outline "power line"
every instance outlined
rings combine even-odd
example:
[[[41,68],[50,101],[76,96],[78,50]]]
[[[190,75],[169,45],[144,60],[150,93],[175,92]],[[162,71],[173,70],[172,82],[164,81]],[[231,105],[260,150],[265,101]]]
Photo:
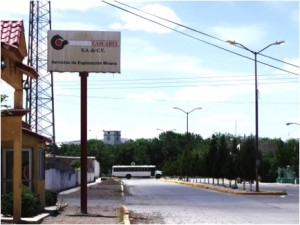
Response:
[[[101,87],[90,87],[89,90],[97,90],[102,89],[100,90],[108,89],[112,89],[110,90],[116,89],[118,90],[123,89],[121,90],[128,89],[147,89],[152,88],[150,89],[167,88],[173,88],[192,87],[211,86],[235,86],[248,85],[252,85],[252,82],[244,83],[237,83],[234,81],[229,81],[233,83],[226,82],[228,83],[217,84],[213,83],[209,84],[205,83],[197,84],[190,82],[192,84],[182,85],[181,84],[175,85],[160,85],[154,84],[156,85],[149,83],[151,84],[141,84],[145,86],[141,86],[131,86],[125,86],[119,85],[115,86],[112,84],[110,84],[111,86],[106,85]],[[292,84],[289,82],[271,82],[265,83],[267,82],[261,82],[261,85],[281,84]],[[79,89],[79,85],[76,87],[74,87],[74,85],[71,87],[66,88],[66,89],[71,90]],[[131,84],[134,85],[136,84]]]
[[[120,1],[114,1],[120,4],[130,8],[144,13],[160,19],[174,24],[181,27],[188,29],[201,34],[217,40],[225,43],[227,42],[218,38],[203,32],[197,30],[193,28],[178,23],[162,17],[155,15],[145,11],[128,5],[124,3],[118,2]]]
[[[215,83],[224,83],[233,82],[235,83],[240,82],[237,84],[243,84],[243,82],[253,82],[253,75],[239,75],[241,76],[234,75],[228,76],[213,76],[179,77],[171,77],[149,78],[139,79],[113,80],[92,80],[94,81],[88,85],[93,86],[104,86],[111,85],[115,86],[122,85],[143,85],[166,84],[171,84],[176,83],[185,84],[192,83],[194,84],[200,82],[202,84],[214,82]],[[298,78],[286,77],[277,78],[275,77],[269,77],[265,75],[260,76],[260,81],[269,81],[269,83],[275,83],[273,82],[279,83],[285,81],[284,83],[299,83]],[[67,83],[64,82],[60,83],[56,82],[57,86],[64,87],[70,86],[79,85],[79,81],[70,81]]]
[[[101,83],[93,82],[89,85],[90,87],[95,86],[104,86],[111,85],[115,86],[124,85],[147,85],[166,84],[178,84],[179,82],[175,81],[165,81],[145,82],[124,82],[120,81],[116,83],[117,82],[113,82],[109,82]],[[252,79],[241,79],[239,80],[219,80],[217,81],[213,80],[209,80],[189,81],[181,81],[180,80],[180,84],[193,84],[200,83],[203,85],[210,84],[208,83],[213,83],[216,85],[221,85],[225,84],[232,83],[239,85],[248,84],[252,84]],[[284,83],[295,84],[294,82],[289,81],[290,79],[283,80],[269,79],[260,79],[261,83],[264,84]],[[62,84],[57,86],[61,86],[66,87],[70,86],[72,87],[76,84],[79,85],[79,83],[71,84]]]
[[[189,37],[193,39],[197,40],[206,44],[223,50],[239,56],[250,60],[253,61],[254,61],[254,59],[235,52],[224,48],[209,42],[205,41],[201,39],[188,34],[170,27],[145,17],[130,11],[121,7],[108,2],[102,0],[102,2],[103,2],[114,7],[126,12],[132,14],[136,16],[144,19],[161,26],[174,31],[181,34]],[[258,63],[280,70],[285,72],[299,76],[299,74],[283,69],[280,68],[257,60]]]
[[[240,75],[225,75],[227,76],[222,75],[218,75],[202,76],[183,77],[161,77],[164,75],[161,75],[157,78],[142,78],[134,79],[118,80],[114,80],[113,82],[117,82],[122,81],[126,82],[131,81],[142,81],[169,80],[183,80],[188,79],[186,80],[193,79],[205,79],[226,78],[234,78],[249,77],[253,79],[253,74],[244,74]],[[257,76],[261,77],[265,77],[272,76],[271,79],[290,79],[297,80],[300,78],[292,77],[286,77],[285,75],[287,74],[260,74]],[[112,82],[111,80],[106,80],[100,79],[102,80],[97,80],[95,81],[104,82]],[[279,78],[277,78],[273,76],[283,76],[285,77]],[[61,81],[64,82],[66,81]],[[69,80],[68,83],[70,82]]]
[[[118,1],[114,1],[117,2],[119,4],[123,5],[127,7],[138,11],[146,14],[157,18],[168,22],[176,25],[187,29],[200,34],[207,36],[216,40],[220,41],[224,43],[226,43],[226,41],[209,34],[206,33],[195,29],[185,25],[178,23],[162,17],[156,15],[145,11],[129,5]],[[260,55],[273,60],[299,68],[299,66],[292,64],[276,58],[259,53],[259,55]],[[239,46],[235,45],[233,46],[237,47],[242,48]]]
[[[253,104],[256,102],[252,101],[211,101],[207,104]],[[88,96],[88,98],[92,99],[119,100],[130,100],[130,99],[122,97],[116,97],[98,96]],[[259,102],[262,104],[271,104],[289,105],[299,105],[299,103],[297,102],[276,102],[264,101]],[[158,98],[150,100],[152,101],[165,102],[172,101],[175,99],[156,99]],[[57,94],[58,96],[71,97],[78,98],[81,96],[77,95],[70,95]]]

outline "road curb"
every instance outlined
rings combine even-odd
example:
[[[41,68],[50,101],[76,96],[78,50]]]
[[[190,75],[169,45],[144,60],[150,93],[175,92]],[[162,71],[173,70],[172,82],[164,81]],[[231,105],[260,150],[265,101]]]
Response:
[[[124,212],[123,219],[123,224],[128,225],[130,225],[129,212],[126,206],[124,205],[122,206],[121,207]]]
[[[41,213],[33,217],[21,217],[21,221],[19,222],[26,224],[24,223],[31,224],[40,224],[44,219],[60,209],[65,208],[63,207],[67,206],[65,203],[64,205],[60,205],[45,207],[44,211]],[[13,216],[8,217],[4,216],[1,213],[1,223],[13,223]]]
[[[257,192],[253,191],[248,191],[235,189],[227,188],[216,186],[208,185],[204,184],[194,183],[179,181],[172,180],[160,179],[162,181],[172,183],[181,184],[198,188],[221,192],[229,194],[244,195],[287,195],[287,192],[285,191],[261,191]]]

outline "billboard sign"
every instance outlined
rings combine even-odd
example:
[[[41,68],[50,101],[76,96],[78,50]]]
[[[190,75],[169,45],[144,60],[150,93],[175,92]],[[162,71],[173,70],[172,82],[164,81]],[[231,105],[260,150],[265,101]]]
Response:
[[[101,31],[74,31],[50,30],[48,33],[48,71],[59,72],[99,72],[120,73],[120,54],[121,36],[120,32],[111,31],[107,32]]]

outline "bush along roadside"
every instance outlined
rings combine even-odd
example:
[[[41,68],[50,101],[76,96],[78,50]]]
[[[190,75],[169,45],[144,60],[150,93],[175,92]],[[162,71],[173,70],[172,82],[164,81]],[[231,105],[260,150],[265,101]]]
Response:
[[[24,217],[32,217],[37,215],[41,213],[43,210],[42,206],[36,193],[28,192],[22,192],[21,197],[22,201],[21,216]],[[13,214],[13,193],[11,193],[7,194],[1,195],[1,213],[5,216],[12,216]]]
[[[45,205],[48,206],[55,206],[57,201],[57,192],[54,190],[46,190],[45,193]]]

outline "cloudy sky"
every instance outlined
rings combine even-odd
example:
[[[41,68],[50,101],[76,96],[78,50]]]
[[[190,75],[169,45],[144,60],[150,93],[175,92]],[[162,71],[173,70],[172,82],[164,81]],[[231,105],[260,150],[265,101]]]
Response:
[[[299,137],[299,125],[286,126],[287,122],[299,122],[299,15],[299,1],[248,1],[127,1],[121,2],[142,11],[138,11],[114,1],[107,1],[117,7],[112,6],[99,0],[51,0],[52,30],[121,31],[121,74],[112,74],[90,73],[88,79],[88,138],[103,138],[103,130],[120,130],[123,138],[157,138],[161,131],[174,130],[180,134],[187,131],[187,114],[172,107],[178,107],[187,113],[198,107],[203,108],[188,114],[188,127],[189,131],[207,138],[216,132],[244,135],[255,134],[254,54],[244,49],[226,44],[226,40],[236,41],[255,53],[277,41],[286,41],[285,45],[272,45],[257,56],[258,62],[259,116],[259,136],[263,137],[287,139]],[[54,73],[54,87],[56,142],[80,140],[80,78],[78,73]],[[24,21],[26,34],[28,30],[29,8],[29,1],[1,1],[0,11],[1,19],[20,19]],[[121,9],[128,10],[156,22],[151,22]],[[147,12],[174,22],[174,24],[142,12]],[[12,92],[2,83],[2,94]]]

